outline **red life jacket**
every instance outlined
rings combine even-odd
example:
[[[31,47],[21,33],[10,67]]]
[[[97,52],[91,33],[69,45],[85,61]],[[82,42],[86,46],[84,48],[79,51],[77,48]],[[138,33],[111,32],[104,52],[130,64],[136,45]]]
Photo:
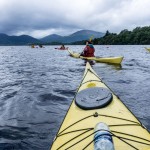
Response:
[[[87,45],[84,50],[84,57],[95,57],[94,54],[95,50],[94,47],[89,47],[91,46]]]

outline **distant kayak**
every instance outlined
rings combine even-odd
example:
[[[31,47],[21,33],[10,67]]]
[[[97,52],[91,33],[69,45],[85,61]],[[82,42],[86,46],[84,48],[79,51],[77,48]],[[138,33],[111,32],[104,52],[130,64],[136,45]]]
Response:
[[[132,113],[113,92],[102,80],[91,67],[87,62],[83,77],[75,95],[71,105],[55,138],[52,145],[51,150],[94,150],[95,145],[97,144],[99,150],[99,147],[107,145],[107,147],[113,146],[115,150],[150,150],[150,135],[148,130],[144,126]],[[109,131],[105,129],[100,129],[96,131],[94,130],[98,123],[105,123],[110,129]],[[97,139],[96,136],[99,131],[103,132],[103,135],[99,133],[99,137]],[[96,143],[101,140],[102,141],[101,145]],[[106,150],[104,146],[103,150]]]
[[[150,52],[150,48],[143,47],[146,49],[146,50]]]
[[[64,48],[56,48],[54,49],[61,50],[68,50],[68,47]]]
[[[77,53],[76,53],[68,49],[68,52],[71,54],[69,55],[75,58],[79,58],[89,60],[93,60],[97,62],[105,63],[116,64],[121,64],[122,60],[123,60],[123,56],[117,57],[84,57],[79,55],[81,54]]]

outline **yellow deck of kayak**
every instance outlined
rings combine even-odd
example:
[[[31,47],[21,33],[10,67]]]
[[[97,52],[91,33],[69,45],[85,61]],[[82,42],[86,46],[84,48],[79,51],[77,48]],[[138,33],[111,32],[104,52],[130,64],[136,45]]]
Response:
[[[106,63],[117,64],[121,64],[121,63],[123,59],[123,57],[122,56],[118,57],[106,57],[108,58],[100,57],[86,57],[80,56],[80,54],[79,53],[75,53],[70,50],[68,50],[68,51],[72,57],[77,58],[85,59],[89,60],[93,60],[97,62]]]
[[[94,150],[94,141],[93,143],[94,135],[94,128],[97,123],[102,122],[106,123],[109,127],[112,134],[115,150],[150,150],[150,133],[144,127],[130,111],[120,100],[110,89],[113,95],[113,99],[112,102],[103,108],[91,110],[85,110],[78,108],[73,100],[71,105],[61,126],[50,150],[67,150],[65,149],[74,150]],[[104,87],[108,88],[97,75],[87,62],[83,78],[81,83],[76,93],[87,88],[96,87]],[[98,115],[97,117],[93,117],[96,112]]]
[[[150,48],[147,48],[145,47],[146,50],[150,52]]]

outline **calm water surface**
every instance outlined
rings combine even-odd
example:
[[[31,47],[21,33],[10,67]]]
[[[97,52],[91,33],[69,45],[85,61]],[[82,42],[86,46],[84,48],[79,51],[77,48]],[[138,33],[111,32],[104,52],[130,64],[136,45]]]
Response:
[[[85,68],[83,60],[73,58],[69,57],[67,51],[55,50],[53,46],[47,46],[44,48],[38,48],[32,49],[26,46],[22,46],[14,47],[16,46],[5,47],[1,46],[0,49],[0,150],[48,150],[52,143],[54,137],[57,132],[62,121],[74,96],[76,89],[80,82]],[[150,54],[143,47],[145,46],[95,46],[96,50],[95,56],[125,56],[121,67],[101,63],[97,63],[92,67],[103,80],[121,99],[150,131]],[[84,46],[70,46],[71,49],[78,52],[82,50]]]

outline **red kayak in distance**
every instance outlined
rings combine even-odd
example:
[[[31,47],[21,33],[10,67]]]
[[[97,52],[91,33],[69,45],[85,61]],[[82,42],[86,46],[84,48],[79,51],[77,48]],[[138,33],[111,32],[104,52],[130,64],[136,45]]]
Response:
[[[61,50],[68,50],[68,47],[64,48],[56,48],[54,49]]]

